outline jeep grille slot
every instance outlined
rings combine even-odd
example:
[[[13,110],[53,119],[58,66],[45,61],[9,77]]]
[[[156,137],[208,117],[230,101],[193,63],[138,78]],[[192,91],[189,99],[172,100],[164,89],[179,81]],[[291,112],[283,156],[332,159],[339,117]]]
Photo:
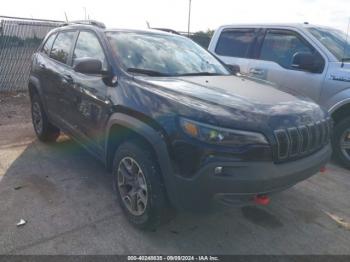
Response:
[[[288,131],[288,133],[290,141],[290,150],[289,155],[292,156],[296,156],[300,150],[300,142],[303,140],[299,137],[299,133],[297,128],[289,128]]]
[[[332,122],[330,118],[328,118],[325,120],[316,122],[312,124],[295,127],[284,129],[280,129],[273,131],[276,139],[277,145],[275,161],[280,162],[299,158],[303,156],[311,154],[322,148],[325,145],[329,143],[331,130],[332,126]]]
[[[289,139],[286,131],[284,130],[278,130],[274,132],[277,140],[278,148],[278,156],[280,160],[284,159],[288,157],[289,145]]]
[[[301,143],[301,148],[300,153],[304,153],[308,150],[309,140],[309,134],[308,130],[306,126],[301,126],[299,129],[299,131],[301,135],[302,140]]]

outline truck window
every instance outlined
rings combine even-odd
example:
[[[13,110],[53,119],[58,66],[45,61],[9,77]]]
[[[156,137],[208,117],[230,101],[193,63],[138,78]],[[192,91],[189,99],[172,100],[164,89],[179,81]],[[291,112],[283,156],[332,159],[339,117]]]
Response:
[[[63,63],[67,63],[68,57],[74,41],[75,35],[76,32],[72,31],[67,31],[69,32],[63,32],[59,33],[53,45],[50,56],[51,58]]]
[[[215,51],[216,54],[224,56],[244,58],[248,57],[250,51],[253,44],[255,40],[256,35],[253,29],[230,29],[228,30],[224,30],[219,37]]]
[[[291,67],[294,54],[298,52],[314,53],[314,50],[301,39],[294,33],[289,31],[277,30],[268,31],[265,37],[260,54],[260,60],[272,61],[277,63],[283,67],[289,69],[293,69]]]

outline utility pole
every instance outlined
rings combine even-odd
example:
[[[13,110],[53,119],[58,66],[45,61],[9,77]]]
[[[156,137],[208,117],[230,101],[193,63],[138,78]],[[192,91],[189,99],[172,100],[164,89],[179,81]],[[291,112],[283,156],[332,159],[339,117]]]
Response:
[[[65,17],[67,24],[69,22],[68,17],[66,12],[64,12]]]
[[[191,13],[191,1],[193,0],[189,0],[189,7],[188,22],[188,38],[190,35],[190,27]]]
[[[84,20],[88,19],[87,18],[87,14],[86,7],[82,7],[84,8]]]

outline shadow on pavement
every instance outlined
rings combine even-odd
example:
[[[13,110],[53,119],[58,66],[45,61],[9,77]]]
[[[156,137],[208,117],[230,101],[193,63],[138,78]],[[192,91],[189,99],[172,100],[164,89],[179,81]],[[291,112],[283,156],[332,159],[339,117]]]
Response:
[[[12,154],[19,154],[6,171],[0,183],[0,253],[33,254],[303,254],[348,253],[349,233],[339,228],[324,215],[323,209],[332,203],[322,189],[329,193],[338,186],[330,184],[322,185],[325,179],[318,176],[274,197],[270,206],[263,208],[254,206],[239,208],[224,208],[208,214],[180,214],[168,224],[162,226],[155,232],[143,232],[131,227],[123,216],[112,189],[110,174],[106,172],[102,164],[96,160],[73,141],[62,136],[56,144],[45,144],[35,141],[25,146],[2,148]],[[16,223],[21,219],[27,220],[27,224],[21,227],[16,227]],[[346,202],[337,204],[340,206]]]

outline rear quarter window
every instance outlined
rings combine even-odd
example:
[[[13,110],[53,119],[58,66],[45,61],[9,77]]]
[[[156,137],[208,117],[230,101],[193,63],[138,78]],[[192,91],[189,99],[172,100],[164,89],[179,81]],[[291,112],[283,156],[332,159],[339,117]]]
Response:
[[[56,33],[49,36],[49,37],[46,41],[44,45],[43,44],[42,53],[43,53],[49,56],[50,54],[51,48],[55,39],[55,38],[57,34]]]
[[[246,30],[236,29],[238,30],[232,29],[224,30],[219,37],[215,51],[216,54],[224,56],[244,58],[248,57],[250,51],[253,44],[255,40],[255,33],[253,29]]]

